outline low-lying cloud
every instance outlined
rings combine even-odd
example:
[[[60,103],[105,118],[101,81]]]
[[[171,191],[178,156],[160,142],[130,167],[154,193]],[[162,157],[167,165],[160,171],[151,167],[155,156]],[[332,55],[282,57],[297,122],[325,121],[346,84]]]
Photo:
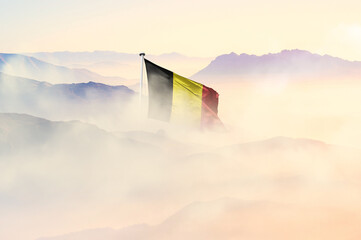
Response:
[[[359,101],[359,82],[352,80],[330,81],[322,79],[292,83],[288,78],[273,82],[270,76],[268,81],[215,83],[210,86],[220,93],[219,114],[227,129],[221,132],[186,130],[181,127],[147,119],[139,114],[140,106],[136,94],[125,101],[123,97],[98,98],[91,89],[85,97],[64,101],[54,94],[42,95],[32,93],[32,88],[39,88],[38,82],[31,82],[23,89],[9,76],[6,85],[2,76],[0,127],[0,238],[12,240],[37,239],[67,240],[130,239],[236,239],[325,239],[356,239],[360,233],[357,227],[360,219],[360,158],[358,124],[361,114],[354,105]],[[16,114],[3,112],[27,113]]]

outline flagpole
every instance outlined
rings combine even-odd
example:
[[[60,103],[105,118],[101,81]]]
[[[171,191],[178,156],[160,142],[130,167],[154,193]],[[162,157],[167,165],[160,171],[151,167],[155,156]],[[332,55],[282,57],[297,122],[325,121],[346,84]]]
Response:
[[[140,53],[139,56],[141,56],[141,69],[140,82],[139,95],[139,99],[140,113],[142,116],[142,102],[143,86],[143,77],[144,73],[143,75],[144,67],[144,59],[145,53]]]

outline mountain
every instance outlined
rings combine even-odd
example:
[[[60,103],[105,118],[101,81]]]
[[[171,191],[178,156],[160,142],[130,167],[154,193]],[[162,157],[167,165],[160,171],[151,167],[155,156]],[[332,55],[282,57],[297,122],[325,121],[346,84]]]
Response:
[[[286,204],[263,201],[248,201],[231,198],[223,198],[221,199],[204,202],[195,202],[181,209],[163,222],[154,226],[140,225],[116,230],[114,229],[95,229],[78,232],[56,237],[42,238],[37,240],[99,240],[103,239],[112,240],[138,240],[145,239],[158,240],[169,239],[173,240],[188,239],[212,240],[231,239],[278,239],[282,240],[291,239],[327,239],[334,240],[342,238],[346,235],[348,240],[356,240],[360,232],[357,222],[361,220],[360,210],[355,212],[348,208],[344,209],[339,207],[331,206],[327,204],[323,206],[314,206],[310,207],[296,204]],[[340,219],[347,219],[347,221],[340,221]],[[347,236],[348,232],[354,233]]]
[[[26,78],[35,79],[39,81],[43,81],[56,84],[57,83],[79,83],[92,81],[93,82],[98,82],[105,83],[113,85],[119,85],[125,82],[125,79],[117,77],[105,77],[98,74],[85,69],[72,69],[67,67],[54,65],[40,60],[36,58],[19,54],[12,54],[0,53],[0,71],[7,74],[21,77]]]
[[[20,152],[25,153],[28,151],[35,152],[45,150],[41,148],[45,145],[50,145],[54,144],[54,147],[62,142],[58,140],[63,140],[68,143],[73,142],[77,138],[88,139],[87,143],[90,144],[110,138],[117,139],[104,131],[92,125],[74,121],[67,122],[51,121],[41,118],[34,117],[30,115],[11,113],[0,113],[0,155],[3,155],[4,161],[9,154],[19,154]],[[79,144],[77,147],[82,148]],[[79,131],[74,131],[76,129]]]
[[[69,154],[72,158],[76,159],[78,154],[82,154],[86,155],[90,152],[97,154],[105,153],[110,145],[116,146],[120,153],[125,153],[129,150],[134,151],[134,149],[147,152],[149,150],[157,148],[142,141],[137,141],[134,139],[130,139],[125,136],[119,136],[101,129],[94,125],[78,121],[51,121],[46,119],[33,116],[27,114],[9,113],[0,113],[0,156],[5,157],[1,159],[6,161],[6,156],[28,154],[29,150],[34,156],[40,156],[48,154],[52,151],[55,153]],[[158,134],[154,134],[155,138]],[[149,137],[152,134],[148,133]],[[105,142],[109,145],[104,145]],[[134,156],[138,155],[134,153]]]
[[[127,79],[134,80],[130,83],[134,84],[138,81],[140,73],[140,59],[139,54],[133,54],[110,51],[95,51],[93,52],[49,52],[25,53],[25,55],[35,57],[39,59],[53,64],[76,68],[84,68],[105,76],[120,76]],[[192,57],[187,56],[177,53],[169,53],[165,54],[157,55],[148,54],[144,57],[158,64],[162,65],[166,68],[174,71],[183,76],[189,76],[195,73],[209,64],[212,58]]]
[[[247,77],[257,77],[277,75],[285,75],[293,77],[313,77],[313,78],[329,76],[335,77],[346,76],[361,76],[361,62],[354,62],[345,60],[327,55],[323,55],[313,54],[307,51],[301,50],[285,50],[281,52],[273,54],[268,54],[260,56],[253,55],[232,53],[219,56],[206,67],[191,77],[195,79],[221,79],[234,78],[243,79]]]
[[[27,53],[23,53],[26,55],[31,56],[50,63],[58,65],[64,65],[71,64],[69,65],[80,64],[91,64],[99,62],[114,62],[119,61],[123,62],[139,60],[139,56],[136,54],[120,53],[112,51],[104,51],[82,52],[73,52],[65,51],[63,52],[45,52]]]
[[[11,76],[0,72],[0,112],[16,112],[51,117],[57,116],[61,118],[79,119],[78,116],[95,116],[101,113],[112,112],[116,111],[120,112],[128,105],[135,94],[132,90],[124,86],[110,86],[100,83],[91,82],[85,83],[61,84],[53,84],[20,77]]]

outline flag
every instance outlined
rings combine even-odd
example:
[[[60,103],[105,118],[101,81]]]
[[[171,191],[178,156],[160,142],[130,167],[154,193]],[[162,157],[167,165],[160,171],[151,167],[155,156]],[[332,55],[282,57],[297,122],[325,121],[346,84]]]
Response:
[[[213,89],[201,84],[181,76],[157,65],[145,59],[146,70],[148,79],[149,105],[149,118],[185,125],[199,127],[211,127],[222,123],[217,116],[218,110],[218,102],[219,94]]]

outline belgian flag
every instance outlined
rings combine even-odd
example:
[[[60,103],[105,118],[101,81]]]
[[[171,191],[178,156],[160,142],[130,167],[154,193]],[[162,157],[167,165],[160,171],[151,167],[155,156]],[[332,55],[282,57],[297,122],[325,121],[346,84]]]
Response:
[[[149,95],[149,117],[155,119],[183,125],[198,127],[211,127],[222,124],[217,115],[218,111],[218,102],[219,94],[211,88],[181,76],[157,65],[145,59],[146,71],[147,71]]]

